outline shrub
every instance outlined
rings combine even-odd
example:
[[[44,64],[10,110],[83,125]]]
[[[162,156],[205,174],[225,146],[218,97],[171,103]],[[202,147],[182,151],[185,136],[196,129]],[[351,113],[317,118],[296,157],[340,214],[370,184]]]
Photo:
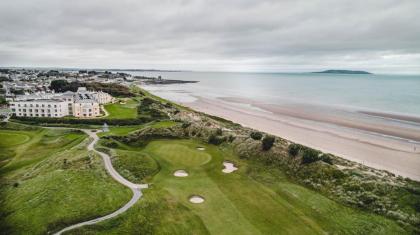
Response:
[[[208,143],[216,145],[218,145],[222,143],[226,140],[224,137],[218,136],[214,134],[211,134],[208,139]]]
[[[117,148],[118,146],[118,145],[115,141],[108,139],[106,141],[105,139],[102,143],[102,145],[103,145],[110,148]]]
[[[298,144],[293,143],[288,146],[288,151],[289,155],[294,157],[297,156],[301,148],[302,147]]]
[[[262,140],[262,148],[265,152],[266,151],[270,150],[273,145],[275,141],[275,137],[270,135],[266,135]]]
[[[302,160],[302,164],[307,164],[320,160],[319,155],[319,151],[310,148],[306,148],[303,153]]]
[[[255,140],[261,140],[261,139],[263,136],[264,135],[260,132],[252,132],[250,135],[251,138]]]
[[[327,154],[323,154],[322,153],[321,158],[322,161],[331,165],[333,165],[333,161],[331,157]]]

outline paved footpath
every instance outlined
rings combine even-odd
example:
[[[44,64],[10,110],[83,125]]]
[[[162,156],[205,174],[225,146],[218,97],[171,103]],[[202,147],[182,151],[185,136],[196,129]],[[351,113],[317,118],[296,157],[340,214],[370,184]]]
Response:
[[[131,189],[133,193],[133,196],[129,202],[119,209],[110,214],[94,219],[76,224],[69,226],[59,231],[54,235],[59,235],[67,231],[87,225],[91,225],[100,222],[117,216],[125,212],[137,202],[142,196],[141,189],[149,188],[147,184],[135,184],[129,181],[124,178],[116,171],[112,165],[111,159],[109,155],[105,153],[97,151],[93,146],[98,142],[99,138],[95,132],[91,130],[87,130],[83,129],[82,131],[89,135],[93,140],[87,147],[87,151],[93,151],[101,156],[104,162],[106,170],[111,176],[113,178],[120,183]]]

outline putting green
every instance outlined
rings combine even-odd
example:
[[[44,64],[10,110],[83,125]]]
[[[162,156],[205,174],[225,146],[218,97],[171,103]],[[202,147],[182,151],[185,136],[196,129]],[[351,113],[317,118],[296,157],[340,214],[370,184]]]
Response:
[[[211,155],[205,152],[195,149],[195,145],[191,146],[191,144],[184,143],[180,142],[175,142],[154,141],[147,146],[146,150],[161,160],[163,160],[169,163],[175,167],[190,167],[199,166],[208,163],[211,159]]]
[[[22,133],[18,133],[11,131],[6,131],[2,130],[1,132],[0,130],[0,148],[5,148],[14,146],[22,144],[28,141],[31,138],[29,136]]]

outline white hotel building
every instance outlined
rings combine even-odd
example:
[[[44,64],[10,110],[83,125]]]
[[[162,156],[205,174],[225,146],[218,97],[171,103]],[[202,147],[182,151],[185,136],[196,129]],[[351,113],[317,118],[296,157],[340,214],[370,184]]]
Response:
[[[57,117],[72,116],[85,118],[101,116],[99,105],[113,102],[114,98],[107,93],[103,92],[99,92],[87,91],[85,87],[80,87],[77,92],[70,92],[50,94],[28,95],[18,96],[14,101],[10,102],[10,108],[15,115],[19,117]]]

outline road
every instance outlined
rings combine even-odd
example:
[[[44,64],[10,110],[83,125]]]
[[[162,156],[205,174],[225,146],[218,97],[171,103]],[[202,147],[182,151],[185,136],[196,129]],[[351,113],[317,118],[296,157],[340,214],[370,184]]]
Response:
[[[99,139],[95,131],[83,129],[79,129],[89,135],[93,140],[87,147],[87,151],[92,151],[98,154],[102,157],[106,169],[110,176],[118,182],[131,189],[133,193],[133,196],[129,202],[119,209],[110,214],[94,219],[69,226],[55,233],[55,235],[59,235],[67,231],[87,225],[91,225],[117,216],[125,212],[137,202],[142,196],[141,189],[149,188],[147,184],[136,184],[129,181],[122,177],[114,168],[110,157],[108,154],[98,151],[94,147]]]

